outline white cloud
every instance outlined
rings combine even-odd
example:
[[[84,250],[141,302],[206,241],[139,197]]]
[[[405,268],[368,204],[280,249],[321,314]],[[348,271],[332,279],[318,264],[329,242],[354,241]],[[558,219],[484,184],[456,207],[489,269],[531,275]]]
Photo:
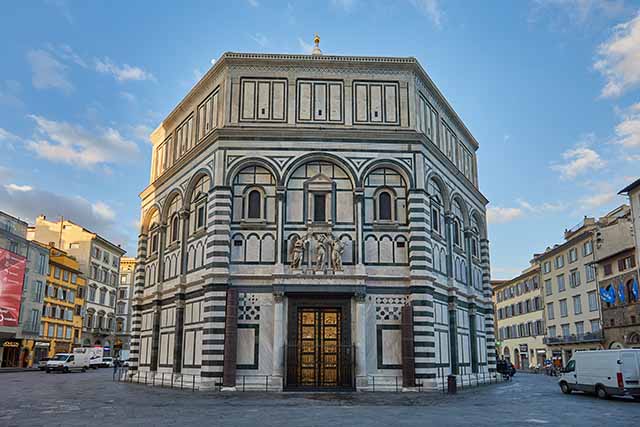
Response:
[[[70,11],[66,0],[46,0],[46,3],[53,6],[58,9],[58,10],[62,15],[68,22],[69,24],[73,24],[73,17]]]
[[[132,93],[124,91],[123,91],[119,93],[120,97],[121,97],[125,100],[132,103],[136,101],[136,97]]]
[[[350,12],[353,8],[356,2],[356,0],[331,0],[331,4],[333,7],[341,9],[346,12]]]
[[[148,126],[143,124],[139,124],[139,125],[134,126],[132,131],[135,138],[141,141],[143,141],[147,143],[150,143],[150,135],[153,130],[152,128]]]
[[[428,17],[437,28],[441,28],[442,24],[442,20],[443,14],[438,3],[438,0],[410,0],[414,7],[415,7],[423,14]]]
[[[640,102],[633,105],[622,114],[622,121],[616,125],[615,130],[616,137],[613,142],[621,145],[626,148],[636,148],[640,147]]]
[[[13,176],[13,172],[8,168],[3,166],[0,166],[0,183],[4,182],[5,181]]]
[[[259,45],[262,47],[264,47],[268,44],[269,40],[266,36],[260,33],[256,33],[253,35],[248,36]]]
[[[94,61],[95,68],[98,72],[112,75],[116,80],[121,82],[129,80],[139,81],[146,80],[156,81],[155,76],[151,73],[146,71],[139,67],[133,66],[126,64],[120,65],[114,64],[110,58],[106,57],[102,59],[96,58]]]
[[[94,204],[82,197],[55,193],[34,188],[29,191],[10,191],[4,186],[0,186],[0,206],[8,213],[27,220],[33,222],[38,215],[43,214],[52,219],[63,217],[100,234],[105,238],[116,244],[126,245],[135,248],[134,236],[130,233],[124,231],[115,216],[104,215],[104,211],[93,207],[101,202]]]
[[[524,213],[522,208],[508,207],[501,207],[497,206],[495,207],[489,206],[487,209],[487,222],[493,224],[498,224],[510,222],[518,218],[522,217]]]
[[[116,219],[116,215],[112,208],[102,201],[98,201],[91,206],[93,214],[102,219],[106,221],[112,221]]]
[[[250,6],[255,8],[259,7],[259,2],[256,0],[247,0],[247,2]]]
[[[577,24],[581,25],[587,22],[593,17],[602,16],[611,18],[619,15],[625,12],[624,0],[532,0],[533,13],[542,11],[550,8],[557,9],[563,12],[563,15],[567,17],[572,24]]]
[[[629,89],[640,85],[640,13],[635,18],[625,23],[615,26],[613,30],[613,34],[610,39],[599,46],[598,51],[598,59],[594,64],[594,68],[602,73],[606,79],[606,83],[601,92],[601,96],[606,97],[614,97],[622,94]]]
[[[567,208],[566,204],[559,202],[553,203],[545,202],[539,205],[534,205],[523,199],[516,199],[521,208],[529,212],[537,214],[550,213],[563,211]]]
[[[299,46],[303,53],[307,54],[311,54],[313,50],[314,46],[314,45],[307,43],[301,38],[299,36],[298,40]]]
[[[611,202],[616,199],[616,194],[614,190],[611,190],[585,197],[580,199],[579,202],[583,209],[591,209],[599,207],[607,204]]]
[[[29,115],[36,122],[37,134],[35,140],[26,141],[26,147],[41,157],[56,162],[66,163],[86,168],[109,163],[118,163],[124,160],[131,160],[139,153],[136,144],[122,137],[118,131],[112,128],[100,128],[92,133],[79,126],[64,122],[53,121],[37,115]]]
[[[56,45],[49,43],[45,45],[49,51],[54,54],[59,58],[67,62],[72,62],[84,68],[88,68],[87,62],[79,55],[68,45],[64,44]]]
[[[580,145],[575,148],[565,151],[562,156],[565,162],[560,164],[552,164],[551,169],[558,171],[563,179],[572,179],[587,172],[601,169],[605,167],[606,163],[596,151],[585,146]]]
[[[14,80],[5,80],[0,86],[0,105],[4,105],[13,108],[19,108],[23,107],[24,103],[19,96],[21,89],[20,83]]]
[[[50,53],[40,49],[30,50],[27,54],[27,59],[31,67],[32,73],[32,83],[35,88],[40,89],[46,89],[50,88],[59,89],[66,93],[70,93],[74,88],[72,84],[69,80],[67,74],[68,67],[59,61]]]
[[[0,128],[0,141],[7,141],[18,140],[19,138],[17,136],[10,132],[2,128]]]
[[[19,185],[12,183],[4,185],[5,189],[9,192],[28,192],[33,190],[33,187],[32,187],[28,185]]]

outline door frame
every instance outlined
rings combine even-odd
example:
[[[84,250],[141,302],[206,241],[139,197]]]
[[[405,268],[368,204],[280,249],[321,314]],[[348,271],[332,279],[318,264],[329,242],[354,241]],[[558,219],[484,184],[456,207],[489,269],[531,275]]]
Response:
[[[355,370],[353,348],[351,336],[351,303],[352,295],[328,294],[329,295],[287,294],[288,303],[287,318],[287,344],[285,354],[286,367],[285,367],[284,390],[314,391],[350,391],[355,390],[355,384],[353,377]],[[341,313],[340,334],[340,345],[342,349],[346,348],[351,349],[346,353],[340,353],[342,369],[339,371],[348,378],[340,378],[342,384],[335,387],[313,387],[298,385],[296,381],[296,375],[290,375],[290,370],[296,369],[297,363],[297,353],[294,346],[297,342],[298,334],[298,308],[339,308]]]

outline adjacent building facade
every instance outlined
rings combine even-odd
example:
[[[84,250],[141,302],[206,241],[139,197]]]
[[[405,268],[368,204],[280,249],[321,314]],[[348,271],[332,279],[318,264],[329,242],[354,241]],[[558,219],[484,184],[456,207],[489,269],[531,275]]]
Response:
[[[90,346],[98,345],[104,347],[105,355],[110,355],[115,341],[115,316],[116,297],[119,281],[120,258],[124,255],[125,251],[97,234],[86,229],[68,220],[50,221],[43,216],[39,216],[34,226],[30,227],[29,232],[30,239],[50,245],[62,250],[77,260],[79,268],[86,280],[86,296],[84,300],[84,308],[85,312],[82,336],[82,346]]]
[[[0,315],[0,367],[27,367],[32,364],[34,348],[29,344],[39,336],[42,306],[46,281],[48,258],[48,250],[27,240],[27,223],[0,211]]]
[[[594,260],[594,239],[593,235],[597,225],[594,218],[585,217],[581,223],[564,233],[565,241],[548,249],[543,253],[534,256],[534,261],[540,265],[542,290],[544,297],[547,334],[544,341],[550,349],[550,358],[561,358],[565,365],[576,350],[599,349],[602,338],[599,298],[595,270],[592,264]]]
[[[240,374],[263,388],[265,376],[273,389],[327,388],[368,389],[375,377],[376,388],[401,378],[404,386],[434,387],[450,373],[478,375],[495,369],[495,352],[484,195],[478,189],[476,158],[477,142],[415,59],[323,56],[316,45],[315,55],[225,54],[151,135],[154,150],[150,184],[142,193],[141,228],[136,262],[131,351],[132,368],[153,374],[195,375],[204,389],[221,383],[232,388]]]
[[[52,358],[56,353],[66,353],[81,345],[81,338],[83,323],[83,309],[86,284],[76,260],[65,252],[53,247],[49,247],[50,254],[49,259],[48,275],[45,293],[39,337],[31,343],[34,349],[33,364],[46,357]]]
[[[540,270],[538,265],[534,264],[520,275],[510,280],[492,282],[494,305],[495,303],[497,330],[496,337],[500,344],[497,349],[498,357],[512,362],[517,369],[527,369],[543,366],[546,358],[546,347],[543,341],[545,330],[543,298],[540,283]]]
[[[128,359],[130,351],[131,330],[132,299],[134,291],[135,263],[135,258],[122,257],[120,261],[120,275],[117,294],[116,311],[116,341],[114,346],[115,352],[115,356],[119,356],[124,359]]]

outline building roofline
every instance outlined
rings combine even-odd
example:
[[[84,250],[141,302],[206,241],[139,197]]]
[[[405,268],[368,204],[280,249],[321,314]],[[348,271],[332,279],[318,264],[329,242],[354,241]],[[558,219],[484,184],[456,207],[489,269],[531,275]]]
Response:
[[[640,186],[640,178],[639,178],[636,180],[628,185],[618,192],[619,195],[626,194],[628,195],[629,192]]]
[[[480,145],[471,132],[419,62],[415,57],[388,57],[341,55],[323,55],[285,54],[253,53],[225,52],[211,67],[160,123],[150,135],[164,127],[164,123],[171,120],[180,112],[188,101],[209,79],[213,75],[223,68],[226,64],[231,64],[238,60],[252,60],[277,62],[322,63],[345,63],[350,62],[354,63],[388,65],[393,64],[410,67],[423,78],[438,100],[450,114],[452,119],[473,147],[477,149]]]
[[[28,227],[28,223],[25,221],[19,218],[4,211],[0,210],[0,214],[5,215],[23,224]]]
[[[127,252],[122,247],[107,240],[97,233],[90,230],[85,227],[74,222],[68,219],[63,219],[63,223],[65,222],[75,226],[81,228],[81,230],[89,234],[93,235],[94,238],[104,244],[119,252],[121,252],[121,256]],[[53,223],[58,223],[61,221],[50,221],[44,217],[43,219],[48,222]]]

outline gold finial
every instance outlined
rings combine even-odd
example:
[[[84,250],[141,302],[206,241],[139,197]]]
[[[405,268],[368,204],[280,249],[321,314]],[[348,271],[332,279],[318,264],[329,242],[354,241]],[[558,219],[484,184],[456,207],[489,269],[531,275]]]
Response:
[[[312,51],[312,55],[322,55],[322,53],[319,47],[320,39],[319,35],[316,32],[314,39],[314,47]]]

